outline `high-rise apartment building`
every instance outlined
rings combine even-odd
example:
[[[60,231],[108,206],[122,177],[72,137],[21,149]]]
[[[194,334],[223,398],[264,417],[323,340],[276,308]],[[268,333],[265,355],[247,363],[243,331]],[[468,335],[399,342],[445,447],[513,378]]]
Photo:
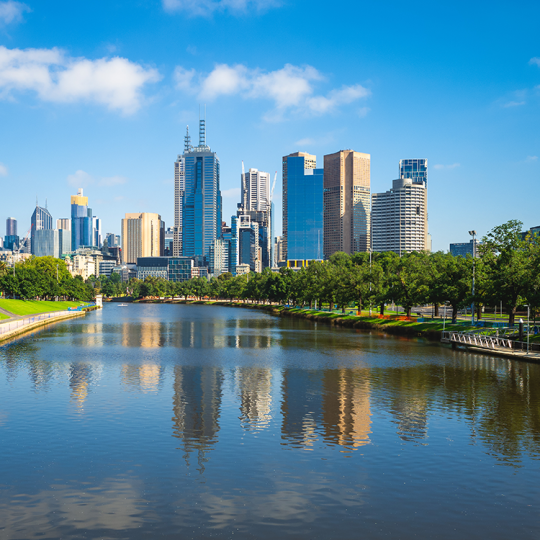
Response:
[[[270,174],[265,172],[260,171],[251,167],[248,172],[243,174],[241,180],[242,189],[241,200],[242,207],[244,211],[258,211],[267,212],[270,208]]]
[[[427,189],[428,171],[428,160],[415,158],[416,159],[402,159],[399,163],[399,178],[412,179],[413,184],[420,184],[424,183]]]
[[[6,232],[5,236],[17,236],[17,221],[16,219],[12,217],[8,217],[6,220]]]
[[[64,230],[71,231],[71,219],[67,218],[60,218],[56,220],[56,228]]]
[[[370,154],[356,152],[351,150],[344,150],[333,154],[324,156],[324,258],[328,259],[334,252],[344,252],[349,254],[369,251],[370,247]]]
[[[198,147],[192,147],[190,143],[189,134],[186,135],[184,153],[175,164],[175,228],[181,227],[181,255],[191,257],[197,257],[199,261],[208,263],[210,252],[210,247],[221,234],[222,216],[222,206],[220,186],[220,169],[218,156],[206,144],[205,120],[199,120],[199,143]],[[173,252],[179,250],[179,243],[178,238],[173,244]],[[180,173],[183,166],[183,175]],[[178,183],[176,181],[178,172]]]
[[[92,245],[100,249],[102,245],[102,230],[101,219],[97,217],[92,217],[92,227],[93,241]]]
[[[71,233],[72,239],[71,243],[73,252],[82,246],[94,246],[93,235],[92,211],[88,206],[88,197],[83,196],[83,189],[81,188],[75,196],[71,196]]]
[[[136,264],[139,257],[158,257],[163,254],[161,250],[162,242],[162,223],[160,215],[153,213],[126,213],[124,219],[122,219],[122,246],[123,262],[129,264]]]
[[[386,192],[372,195],[372,235],[373,251],[379,252],[392,251],[400,255],[407,252],[428,250],[427,203],[427,190],[424,182],[420,183],[414,182],[412,178],[402,178],[393,181],[393,186],[391,190]]]
[[[282,255],[284,259],[322,259],[323,251],[323,184],[324,170],[316,168],[316,156],[301,152],[296,152],[282,158],[283,199],[283,220]]]
[[[53,230],[53,219],[50,213],[47,208],[42,208],[37,205],[31,217],[31,253],[36,255],[35,250],[35,236],[37,231],[42,230]]]

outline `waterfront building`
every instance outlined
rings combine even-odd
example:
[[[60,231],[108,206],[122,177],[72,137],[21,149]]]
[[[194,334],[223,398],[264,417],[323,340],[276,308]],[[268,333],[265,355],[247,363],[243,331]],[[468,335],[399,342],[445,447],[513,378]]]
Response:
[[[521,233],[521,237],[524,241],[528,235],[531,239],[536,237],[540,235],[540,226],[535,226],[537,227],[533,227],[528,230]]]
[[[229,271],[236,277],[236,267],[238,264],[239,257],[238,250],[238,219],[236,215],[231,217],[230,239],[229,260]]]
[[[127,283],[130,279],[137,278],[137,268],[135,264],[122,264],[114,267],[112,272],[120,275],[122,282]]]
[[[208,267],[198,266],[192,266],[191,271],[191,278],[203,278],[208,279],[209,276],[208,271]]]
[[[207,264],[210,253],[210,247],[221,234],[222,216],[222,206],[220,186],[220,169],[219,160],[216,153],[211,151],[210,147],[206,145],[205,120],[199,120],[199,145],[193,148],[190,143],[189,132],[186,136],[184,154],[179,156],[178,167],[174,170],[178,172],[178,189],[175,188],[175,205],[179,210],[175,214],[181,221],[181,233],[182,237],[181,250],[183,256],[194,257],[199,257],[203,265]],[[173,252],[178,250],[178,241],[173,246]],[[175,227],[179,226],[175,220]],[[183,166],[183,175],[180,173]]]
[[[136,264],[137,258],[142,257],[158,257],[162,255],[161,246],[161,239],[162,223],[160,215],[155,213],[126,213],[124,219],[122,219],[122,245],[123,263]]]
[[[37,205],[31,217],[31,253],[35,255],[35,236],[37,231],[42,230],[46,230],[50,231],[53,230],[53,219],[50,213],[47,208],[42,208]],[[52,235],[48,235],[48,238],[52,238]]]
[[[16,219],[12,217],[8,217],[6,220],[6,232],[5,236],[17,236],[17,221]]]
[[[399,161],[399,178],[412,179],[413,183],[421,185],[423,182],[427,190],[428,180],[428,159],[403,159]]]
[[[108,260],[104,260],[99,263],[99,276],[103,276],[110,277],[113,271],[113,270],[117,265],[117,264],[116,260],[106,259]]]
[[[191,279],[193,264],[193,259],[188,257],[160,256],[162,257],[139,257],[137,260],[137,279],[144,280],[147,276],[159,277],[174,282],[182,282]]]
[[[450,253],[455,256],[467,257],[467,255],[479,257],[478,246],[480,245],[476,239],[475,239],[465,243],[450,243]]]
[[[239,276],[240,275],[249,274],[250,272],[250,265],[248,264],[240,264],[235,266],[235,275]]]
[[[284,260],[283,257],[283,245],[282,238],[281,236],[277,236],[276,238],[275,236],[275,243],[274,247],[275,257],[274,264],[276,264]]]
[[[71,219],[69,218],[60,218],[56,220],[56,227],[57,229],[61,229],[71,231]]]
[[[282,158],[283,200],[283,222],[282,255],[283,259],[318,259],[322,257],[323,249],[323,186],[324,170],[316,168],[316,156],[301,152],[296,152]]]
[[[216,239],[211,247],[208,268],[209,274],[216,277],[223,273],[229,272],[229,262],[230,240],[222,238]]]
[[[371,246],[370,195],[370,154],[357,152],[350,150],[343,150],[336,153],[324,156],[324,259],[328,259],[334,252],[344,252],[349,254],[369,251]],[[320,256],[312,257],[294,257],[299,259],[304,258],[320,259]]]
[[[393,180],[392,190],[386,192],[372,195],[372,235],[373,251],[380,252],[392,251],[398,254],[415,251],[424,251],[428,249],[427,215],[427,191],[424,183],[415,183],[409,178]]]
[[[71,244],[73,250],[75,250],[82,246],[93,246],[92,210],[88,206],[88,197],[84,196],[82,187],[75,196],[71,196],[71,233],[72,237]]]

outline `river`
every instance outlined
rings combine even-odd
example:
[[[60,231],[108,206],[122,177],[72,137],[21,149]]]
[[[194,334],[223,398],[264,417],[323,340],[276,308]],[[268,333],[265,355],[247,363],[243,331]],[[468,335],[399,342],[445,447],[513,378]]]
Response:
[[[355,539],[359,538],[534,539],[540,538],[540,366],[453,350],[431,342],[329,326],[293,318],[279,318],[256,310],[211,306],[109,304],[87,316],[59,323],[0,347],[0,539],[208,539]]]

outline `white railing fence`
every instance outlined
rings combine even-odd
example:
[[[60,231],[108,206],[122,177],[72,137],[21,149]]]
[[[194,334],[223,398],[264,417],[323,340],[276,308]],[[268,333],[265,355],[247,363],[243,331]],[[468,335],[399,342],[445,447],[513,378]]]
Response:
[[[62,316],[69,315],[75,313],[72,311],[59,311],[57,312],[48,313],[42,314],[38,314],[20,319],[0,323],[0,335],[5,334],[22,327],[30,325],[34,323],[50,319],[54,319]]]

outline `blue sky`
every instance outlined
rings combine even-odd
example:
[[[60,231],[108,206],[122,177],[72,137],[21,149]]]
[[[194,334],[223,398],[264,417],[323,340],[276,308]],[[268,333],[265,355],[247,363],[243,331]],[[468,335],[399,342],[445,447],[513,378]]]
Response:
[[[447,250],[450,242],[469,241],[468,230],[476,229],[480,235],[509,219],[520,219],[526,227],[540,225],[537,193],[540,177],[540,40],[538,36],[539,2],[341,2],[257,0],[148,0],[75,2],[42,0],[20,2],[0,1],[0,235],[8,215],[18,218],[20,236],[28,229],[36,198],[57,218],[69,216],[69,196],[83,186],[95,215],[102,218],[105,231],[118,233],[124,212],[160,212],[168,227],[173,225],[173,163],[182,149],[186,123],[196,135],[199,103],[207,107],[207,141],[220,158],[225,220],[229,223],[239,197],[241,164],[278,174],[275,197],[276,208],[281,209],[281,156],[300,150],[315,153],[321,167],[324,155],[348,148],[371,154],[371,192],[387,191],[397,174],[399,159],[420,157],[429,159],[429,224],[435,250]]]

